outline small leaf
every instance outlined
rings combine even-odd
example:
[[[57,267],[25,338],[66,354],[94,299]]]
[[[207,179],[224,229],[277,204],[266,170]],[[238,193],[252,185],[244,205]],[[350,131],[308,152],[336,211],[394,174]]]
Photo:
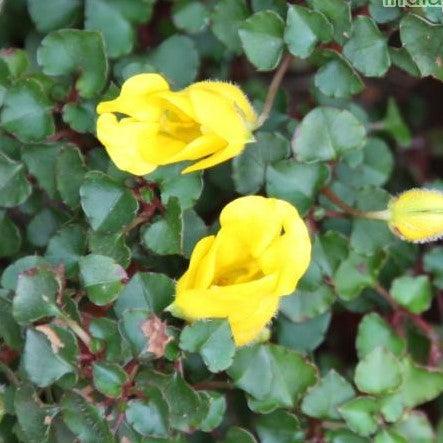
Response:
[[[209,370],[216,373],[227,369],[232,363],[235,352],[235,348],[230,327],[226,320],[213,320],[209,321],[200,321],[184,328],[180,337],[180,348],[189,352],[198,352],[202,357]]]
[[[121,232],[108,234],[109,233],[102,233],[94,231],[89,232],[88,240],[90,251],[94,254],[107,256],[112,258],[125,269],[129,266],[131,258],[131,251],[129,247],[126,243],[126,239],[124,233]]]
[[[37,268],[19,275],[17,285],[16,294],[13,300],[13,314],[16,320],[22,324],[28,324],[40,319],[57,315],[60,312],[56,305],[56,297],[58,292],[59,286],[53,272],[43,268]]]
[[[220,0],[215,5],[212,17],[212,30],[216,37],[231,51],[236,53],[240,53],[242,48],[238,32],[240,26],[248,16],[248,11],[245,0]]]
[[[201,393],[208,399],[209,404],[209,408],[208,412],[206,416],[200,424],[199,427],[203,432],[210,432],[216,428],[222,423],[226,409],[226,401],[225,397],[221,394],[217,392],[205,392],[205,391]]]
[[[99,232],[117,232],[125,225],[129,224],[133,219],[138,209],[138,205],[137,201],[128,188],[121,185],[102,172],[92,171],[86,174],[84,181],[80,189],[81,205],[91,225],[92,229]]]
[[[0,257],[7,257],[15,255],[20,249],[21,243],[21,238],[20,231],[13,221],[7,216],[6,212],[0,210]]]
[[[364,437],[368,437],[377,431],[378,427],[378,423],[374,415],[378,410],[378,403],[374,398],[368,397],[358,397],[342,405],[338,408],[340,413],[343,417],[351,430]]]
[[[292,407],[300,398],[309,387],[315,383],[317,376],[315,368],[301,357],[298,353],[277,345],[255,345],[237,350],[232,366],[228,369],[228,373],[237,387],[243,390],[259,401],[265,401],[275,409],[279,406]]]
[[[254,437],[251,433],[244,429],[235,426],[230,428],[229,429],[224,440],[223,439],[223,443],[257,443],[256,439]]]
[[[108,304],[117,298],[123,287],[122,280],[127,278],[126,272],[117,264],[110,258],[105,256],[90,254],[90,255],[80,258],[79,263],[81,281],[83,286],[86,290],[88,298],[95,304],[101,306]]]
[[[174,7],[172,18],[176,27],[190,33],[198,33],[204,30],[209,23],[209,11],[206,5],[197,1],[181,0]]]
[[[303,441],[304,434],[297,418],[292,414],[283,410],[278,410],[270,414],[260,416],[256,423],[256,429],[261,443],[299,442]]]
[[[100,33],[93,31],[70,29],[61,29],[48,34],[42,41],[37,53],[37,59],[43,70],[46,75],[58,76],[63,75],[74,75],[78,74],[78,78],[76,82],[76,87],[81,97],[90,98],[96,96],[102,91],[106,83],[107,74],[108,68],[103,40]]]
[[[407,147],[411,144],[412,136],[409,128],[406,124],[395,100],[391,97],[389,98],[385,117],[382,121],[384,130],[388,132],[395,140],[399,145],[403,147]]]
[[[86,171],[86,168],[83,157],[79,149],[73,146],[64,146],[61,150],[57,159],[55,169],[56,187],[64,203],[73,209],[77,208],[80,204],[80,188],[83,182]]]
[[[293,149],[299,161],[311,162],[332,160],[351,150],[362,148],[365,142],[365,129],[361,122],[352,114],[348,111],[327,107],[317,107],[306,115],[298,129],[297,134],[293,142]]]
[[[401,305],[410,311],[416,314],[422,313],[430,308],[433,295],[431,285],[428,277],[424,275],[415,277],[409,276],[403,276],[395,279],[392,284],[390,292],[394,299]]]
[[[286,200],[294,205],[302,215],[306,214],[312,205],[317,193],[324,185],[329,173],[328,169],[325,165],[317,164],[304,164],[291,159],[287,160],[282,160],[268,167],[266,173],[266,191],[268,196]]]
[[[148,62],[160,72],[165,75],[174,88],[180,89],[190,84],[196,79],[200,65],[200,59],[193,40],[186,36],[174,35],[163,41],[157,48],[155,48],[149,56]],[[186,54],[186,58],[181,57],[183,53]]]
[[[0,118],[0,124],[4,129],[13,134],[20,140],[24,142],[38,142],[45,139],[54,133],[55,129],[52,113],[53,104],[46,95],[40,83],[33,79],[27,79],[16,82],[6,93]]]
[[[127,381],[128,378],[126,373],[118,364],[107,362],[95,362],[92,367],[93,379],[94,385],[98,391],[107,396],[113,398],[117,398],[121,396],[123,384]]]
[[[70,27],[76,23],[80,17],[81,13],[81,0],[28,0],[28,10],[32,19],[35,24],[37,29],[42,33],[46,33],[61,28]]]
[[[356,367],[355,376],[355,382],[360,391],[372,394],[379,394],[388,393],[398,388],[402,381],[401,367],[396,357],[389,351],[381,347],[377,347],[363,358]]]
[[[360,322],[358,329],[356,341],[356,346],[359,359],[361,360],[375,348],[378,347],[382,347],[391,352],[396,356],[399,357],[406,351],[406,344],[405,339],[397,335],[391,327],[376,313],[368,313]]]
[[[46,335],[34,329],[28,329],[26,335],[26,340],[22,358],[23,367],[30,380],[39,387],[46,387],[52,384],[68,373],[74,372],[74,366],[75,360],[70,361],[56,348],[54,348]],[[75,342],[75,338],[71,335],[70,339]],[[66,334],[70,334],[66,330]],[[58,334],[61,332],[58,329]]]
[[[2,275],[1,282],[3,288],[15,291],[20,274],[24,273],[26,271],[36,267],[41,266],[47,265],[47,263],[42,257],[35,255],[28,256],[22,257],[11,264],[5,269]]]
[[[384,75],[389,68],[391,63],[388,48],[387,41],[385,37],[372,19],[366,16],[358,16],[354,21],[350,38],[343,47],[343,55],[349,59],[353,66],[365,75],[371,77],[380,77]]]
[[[301,58],[306,58],[310,56],[318,42],[329,42],[333,36],[333,26],[321,12],[314,11],[306,7],[295,5],[289,5],[285,31],[284,34],[284,39],[288,46],[289,51],[294,55]]]
[[[301,407],[303,412],[309,416],[324,419],[331,419],[336,420],[340,418],[337,407],[354,397],[355,393],[352,385],[336,372],[332,369],[325,377],[321,379],[319,383],[310,389],[304,398]]]
[[[282,55],[284,43],[283,39],[284,27],[284,23],[281,17],[273,11],[260,11],[245,20],[239,29],[239,34],[244,51],[250,62],[260,70],[266,71],[274,69],[279,62]]]
[[[159,314],[172,302],[175,291],[175,286],[173,280],[162,274],[140,272],[135,274],[124,288],[114,306],[114,309],[118,317],[121,317],[126,310],[135,309],[144,309]]]

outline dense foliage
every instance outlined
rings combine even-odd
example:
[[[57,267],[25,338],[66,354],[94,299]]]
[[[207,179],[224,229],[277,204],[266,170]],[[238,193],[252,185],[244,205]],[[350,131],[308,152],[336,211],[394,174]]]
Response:
[[[369,216],[386,209],[391,196],[414,187],[442,188],[443,14],[438,7],[403,8],[383,6],[382,0],[197,0],[0,0],[0,165],[0,340],[0,442],[97,442],[291,443],[295,442],[390,443],[443,441],[443,375],[440,325],[443,317],[443,247],[437,243],[413,244],[396,237],[385,221]],[[236,348],[228,322],[224,318],[186,323],[171,313],[176,281],[185,273],[194,247],[201,238],[218,231],[220,210],[239,196],[258,194],[285,200],[295,206],[308,225],[313,247],[311,265],[294,293],[283,299],[265,341]],[[181,174],[187,163],[165,165],[142,177],[118,170],[96,137],[97,103],[117,97],[124,80],[141,73],[160,73],[176,91],[204,78],[236,82],[249,97],[263,123],[245,149],[233,159],[203,171]]]

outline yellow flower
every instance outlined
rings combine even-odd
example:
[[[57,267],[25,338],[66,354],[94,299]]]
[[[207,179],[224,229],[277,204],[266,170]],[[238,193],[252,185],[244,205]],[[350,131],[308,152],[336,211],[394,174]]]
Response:
[[[133,76],[123,84],[120,95],[116,99],[99,103],[98,107],[97,136],[118,168],[137,175],[146,175],[158,166],[188,160],[198,160],[182,172],[190,172],[211,167],[238,155],[252,138],[251,131],[257,123],[256,115],[247,98],[237,86],[225,82],[207,81],[196,83],[180,91],[171,91],[167,82],[161,75],[149,73]]]
[[[172,310],[188,321],[210,318],[227,318],[230,324],[236,345],[241,346],[249,343],[258,337],[275,314],[279,305],[280,298],[293,292],[299,280],[306,270],[310,261],[311,245],[307,228],[294,207],[285,201],[257,196],[248,196],[236,200],[228,204],[221,213],[220,220],[221,228],[215,236],[208,236],[198,242],[191,257],[189,268],[177,283],[176,297]]]
[[[437,190],[417,189],[412,189],[392,199],[389,205],[389,223],[392,230],[403,239],[413,242],[425,242],[435,240],[443,236],[443,193]]]

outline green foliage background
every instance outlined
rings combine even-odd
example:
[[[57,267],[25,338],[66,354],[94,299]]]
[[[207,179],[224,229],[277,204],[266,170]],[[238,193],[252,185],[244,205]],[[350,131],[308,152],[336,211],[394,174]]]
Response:
[[[290,443],[294,442],[389,443],[442,441],[443,378],[440,339],[443,298],[443,247],[438,244],[417,247],[395,238],[384,222],[348,217],[324,195],[327,189],[358,210],[384,210],[390,195],[418,185],[442,189],[443,12],[438,8],[383,8],[381,0],[317,0],[295,1],[270,0],[170,1],[135,0],[0,0],[0,183],[0,254],[2,267],[0,297],[0,442],[146,442]],[[312,265],[295,293],[284,299],[269,342],[235,350],[226,321],[208,321],[186,326],[164,310],[174,298],[174,280],[184,272],[195,242],[215,229],[221,208],[236,196],[258,193],[287,200],[296,206],[309,223],[314,247]],[[273,71],[288,53],[294,57],[269,119],[238,158],[205,172],[181,176],[182,164],[164,167],[141,179],[116,170],[95,137],[96,103],[115,96],[124,79],[141,72],[161,72],[176,89],[205,78],[234,81],[247,91],[258,112],[262,108]]]

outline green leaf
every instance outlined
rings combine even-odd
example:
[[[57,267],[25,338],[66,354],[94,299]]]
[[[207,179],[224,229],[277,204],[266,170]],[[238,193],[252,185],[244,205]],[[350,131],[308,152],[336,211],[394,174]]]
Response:
[[[401,436],[392,430],[384,429],[377,434],[374,439],[374,443],[407,443],[407,441]]]
[[[304,441],[304,434],[297,418],[292,414],[283,410],[278,410],[270,414],[260,416],[256,423],[256,429],[261,443],[296,443]]]
[[[298,353],[277,345],[255,345],[248,347],[240,348],[236,354],[232,366],[228,369],[228,373],[238,388],[242,389],[258,401],[264,401],[275,408],[280,406],[291,407],[300,399],[308,387],[315,383],[317,376],[315,368],[301,357]]]
[[[137,378],[137,382],[148,395],[152,392],[153,387],[160,390],[169,407],[169,418],[171,427],[182,432],[189,432],[189,428],[197,428],[207,415],[209,406],[207,398],[200,395],[189,386],[181,376],[176,373],[170,376],[151,371],[147,371],[140,374]]]
[[[378,427],[378,423],[376,418],[374,415],[378,410],[378,403],[374,398],[368,397],[358,397],[342,405],[338,408],[340,413],[343,417],[351,430],[364,437],[368,437],[377,431]]]
[[[9,265],[4,271],[2,275],[1,282],[2,287],[15,292],[18,281],[19,275],[30,269],[38,267],[38,266],[47,265],[46,261],[42,257],[35,255],[29,255],[21,258]]]
[[[124,233],[110,233],[112,234],[90,231],[88,239],[90,251],[94,254],[103,255],[113,258],[114,260],[124,268],[129,266],[131,258],[131,249],[127,246]]]
[[[21,350],[23,342],[22,333],[21,329],[16,321],[13,316],[12,311],[12,305],[10,297],[8,291],[1,289],[0,292],[0,336],[4,341],[6,345],[15,350]]]
[[[56,198],[55,169],[55,165],[56,159],[61,147],[59,144],[49,144],[47,145],[35,145],[27,147],[23,150],[22,159],[26,165],[29,171],[37,180],[39,186],[47,192],[50,198]]]
[[[405,414],[400,421],[397,422],[391,429],[403,437],[405,442],[409,442],[432,443],[436,441],[433,428],[426,415],[420,411],[411,411],[409,414]]]
[[[373,286],[376,282],[379,269],[381,264],[379,256],[367,257],[362,256],[354,252],[351,252],[348,258],[341,263],[334,276],[336,291],[341,298],[348,301],[358,297],[364,288]]]
[[[282,160],[268,167],[266,173],[266,191],[268,196],[286,200],[295,206],[302,215],[306,214],[310,208],[319,190],[324,186],[325,182],[329,175],[328,168],[322,164],[303,164],[291,159],[286,160]]]
[[[304,398],[301,407],[303,412],[309,416],[324,419],[329,419],[336,420],[340,418],[337,407],[346,402],[355,396],[355,392],[350,383],[345,380],[342,376],[333,370],[330,370],[327,375],[320,380],[319,383],[310,389]]]
[[[317,107],[306,115],[298,129],[298,133],[293,142],[293,149],[299,161],[310,162],[333,160],[345,153],[351,150],[362,148],[364,146],[366,133],[363,125],[350,111],[327,107]]]
[[[254,135],[256,143],[248,144],[243,152],[232,160],[232,176],[237,191],[242,194],[252,194],[258,192],[263,186],[267,169],[271,164],[288,156],[290,151],[289,141],[278,133],[258,132]]]
[[[238,31],[243,48],[248,59],[259,70],[273,70],[278,64],[282,55],[284,43],[283,39],[284,27],[284,23],[281,17],[273,11],[261,11],[254,14],[243,22]]]
[[[240,26],[247,17],[248,15],[248,11],[245,0],[221,0],[216,3],[212,16],[212,30],[216,37],[231,51],[236,53],[240,53],[242,48],[238,32]]]
[[[160,393],[152,390],[151,395],[148,401],[133,400],[129,401],[126,411],[126,416],[127,420],[136,431],[142,435],[148,437],[168,437],[168,405],[162,397]]]
[[[134,46],[136,39],[136,32],[134,28],[134,24],[147,22],[152,14],[152,6],[155,1],[149,0],[135,0],[129,2],[126,0],[86,0],[85,5],[85,28],[98,31],[102,34],[108,55],[112,58],[116,58],[131,52]]]
[[[226,409],[226,401],[225,397],[221,394],[217,392],[205,392],[205,391],[201,394],[208,398],[209,405],[209,409],[207,414],[203,421],[200,423],[199,427],[202,431],[206,432],[210,432],[216,428],[222,423]]]
[[[180,205],[183,210],[192,207],[200,196],[203,188],[202,172],[198,172],[187,174],[180,174],[180,171],[184,168],[182,163],[163,166],[145,177],[150,181],[153,181],[157,183],[160,189],[162,203],[167,204],[171,198],[176,197]]]
[[[14,394],[14,406],[18,421],[21,429],[29,442],[46,442],[50,432],[50,426],[53,418],[58,412],[59,408],[55,406],[45,406],[37,401],[37,395],[31,386],[26,385],[18,388]]]
[[[421,75],[420,71],[410,54],[405,47],[397,48],[390,47],[389,49],[392,62],[393,65],[399,68],[413,77],[420,77]]]
[[[49,262],[56,266],[60,264],[64,265],[67,275],[71,276],[76,274],[78,270],[78,262],[81,256],[85,254],[87,248],[85,236],[85,230],[79,225],[68,225],[60,229],[55,236],[51,238],[48,244],[45,256]]]
[[[123,353],[122,337],[119,332],[117,322],[108,318],[94,318],[89,325],[89,331],[92,338],[99,342],[99,345],[105,345],[105,357],[107,361],[112,361],[116,362],[121,361]]]
[[[258,443],[254,437],[251,433],[246,430],[236,426],[232,426],[228,431],[222,443]]]
[[[332,24],[334,28],[334,38],[339,44],[343,44],[348,37],[351,29],[351,12],[350,3],[345,0],[309,0],[310,3],[316,11],[323,13]]]
[[[321,55],[327,59],[316,73],[314,78],[315,86],[324,94],[329,97],[338,98],[348,98],[355,94],[359,93],[363,90],[364,85],[359,75],[342,55],[332,50],[324,50]]]
[[[394,98],[390,97],[388,101],[387,109],[386,114],[383,120],[382,119],[383,129],[386,131],[392,136],[399,145],[403,147],[407,147],[411,144],[412,136],[409,128],[406,124],[396,102]]]
[[[443,68],[441,62],[443,55],[442,42],[443,44],[443,26],[434,24],[421,17],[411,14],[404,16],[400,24],[400,36],[403,44],[417,66],[422,76],[432,76],[443,81]]]
[[[117,232],[132,221],[136,214],[138,209],[138,203],[130,190],[101,172],[96,171],[92,171],[87,173],[80,189],[81,205],[86,215],[93,230],[100,232]]]
[[[46,335],[34,329],[28,329],[26,333],[26,340],[24,350],[22,356],[22,364],[25,372],[30,380],[39,387],[46,387],[52,384],[67,374],[74,372],[74,366],[75,360],[69,359],[64,355],[63,348],[66,344],[64,339],[68,337],[75,343],[75,339],[73,336],[69,337],[69,332],[65,331],[65,337],[60,336],[60,328],[56,329],[53,325],[53,333],[58,337],[57,341],[50,341]]]
[[[280,306],[280,311],[289,319],[293,322],[299,323],[316,317],[327,312],[335,299],[333,290],[324,284],[312,291],[298,290],[293,295],[282,298]]]
[[[55,169],[56,186],[63,202],[71,208],[74,209],[80,205],[80,188],[83,182],[86,171],[86,168],[83,157],[79,149],[74,146],[64,146],[61,150],[57,159]]]
[[[21,236],[20,231],[13,221],[7,216],[6,212],[0,210],[0,257],[7,257],[15,255],[20,249],[21,243]]]
[[[161,274],[140,272],[134,275],[124,288],[114,306],[114,309],[118,317],[121,317],[126,310],[135,309],[142,309],[159,314],[172,302],[175,291],[174,281],[165,275]]]
[[[165,75],[174,88],[180,89],[192,83],[197,77],[200,66],[200,59],[194,43],[189,37],[180,35],[174,35],[163,41],[157,48],[155,48],[149,56],[148,62],[160,72]],[[183,54],[187,55],[183,59]]]
[[[387,144],[382,139],[370,137],[363,148],[363,161],[353,168],[347,163],[345,157],[337,166],[336,171],[338,179],[345,184],[358,189],[368,186],[380,186],[385,184],[389,179],[393,170],[394,162],[393,156]]]
[[[356,346],[359,359],[362,359],[377,347],[382,347],[391,352],[396,356],[399,357],[406,351],[406,342],[404,338],[397,335],[393,329],[376,313],[370,313],[365,315],[359,324],[356,341]]]
[[[49,239],[56,233],[62,223],[66,221],[66,215],[55,208],[45,208],[36,213],[36,214],[28,224],[26,228],[27,240],[33,245],[37,247],[43,247],[48,244]]]
[[[74,130],[81,133],[95,133],[96,119],[95,107],[94,102],[86,101],[79,103],[68,103],[64,105],[62,117],[64,122],[70,126]]]
[[[19,275],[17,285],[16,294],[13,300],[13,314],[16,320],[22,324],[28,324],[40,319],[57,315],[60,312],[56,305],[56,297],[59,289],[59,285],[53,272],[44,268],[36,268]]]
[[[285,30],[284,35],[284,39],[290,52],[294,55],[301,58],[306,58],[311,55],[318,42],[329,42],[333,37],[333,26],[321,12],[314,11],[306,7],[295,5],[289,5]]]
[[[100,392],[108,397],[115,398],[121,397],[123,385],[128,379],[126,372],[117,364],[103,361],[94,363],[92,367],[93,381],[95,388]]]
[[[151,312],[147,309],[141,309],[137,308],[135,309],[128,309],[123,312],[120,318],[119,328],[123,336],[131,346],[131,351],[133,356],[141,360],[150,360],[155,356],[148,350],[149,346],[149,338],[145,332],[143,326],[148,322]]]
[[[225,320],[211,320],[209,321],[198,321],[184,328],[180,337],[180,348],[185,351],[192,352],[198,352],[202,357],[210,372],[220,372],[225,370],[231,366],[235,352],[235,348],[229,323]]]
[[[398,388],[402,381],[402,377],[400,364],[396,357],[389,351],[381,347],[377,347],[363,358],[357,365],[355,373],[355,382],[360,391],[372,394],[379,394],[388,393]]]
[[[157,254],[164,255],[179,254],[181,251],[181,238],[183,222],[181,210],[177,198],[171,198],[166,206],[164,214],[145,229],[142,234],[142,240],[145,246]]]
[[[390,66],[391,62],[386,38],[378,28],[376,24],[370,17],[364,16],[358,16],[353,22],[352,30],[350,38],[343,47],[343,55],[349,59],[353,66],[365,75],[369,77],[381,77],[386,73]]]
[[[323,273],[330,277],[332,277],[337,270],[339,266],[347,257],[349,252],[348,243],[348,239],[336,231],[328,231],[323,234],[318,235],[314,240],[313,251],[313,257],[314,263],[320,267]]]
[[[385,250],[395,242],[395,238],[385,221],[356,218],[353,222],[351,238],[350,242],[353,249],[360,254],[369,256],[373,256],[381,250]],[[356,197],[356,204],[357,208],[363,211],[381,211],[386,209],[391,197],[388,192],[382,189],[368,187],[359,191]]]
[[[122,279],[124,281],[127,277],[126,273],[122,267],[115,263],[114,259],[104,256],[91,254],[79,259],[79,267],[82,284],[86,291],[90,301],[97,305],[102,306],[108,304],[117,298],[123,287]]]
[[[87,443],[99,442],[108,443],[112,443],[115,441],[113,435],[110,430],[107,422],[100,411],[95,405],[88,402],[80,395],[70,392],[65,392],[60,403],[62,409],[63,421],[72,432],[77,436],[80,441]]]
[[[5,96],[2,111],[0,115],[0,125],[7,131],[15,135],[20,141],[27,142],[38,142],[45,139],[54,133],[55,129],[52,113],[53,104],[46,95],[44,90],[40,83],[31,78],[18,81],[8,90]]]
[[[0,206],[7,207],[12,207],[17,206],[22,203],[28,198],[32,191],[32,187],[26,177],[26,172],[23,164],[12,160],[1,152],[0,154]]]
[[[295,323],[284,317],[280,317],[277,324],[277,331],[278,343],[289,348],[293,349],[302,353],[309,353],[313,351],[323,342],[330,323],[331,317],[330,313],[326,313],[304,321]]]
[[[433,283],[438,289],[443,289],[443,247],[434,247],[423,256],[423,262],[424,270],[432,274],[434,278]]]
[[[189,33],[198,33],[204,30],[208,26],[210,18],[210,14],[206,5],[198,1],[181,0],[174,6],[172,18],[174,23],[177,28]]]
[[[30,63],[29,56],[27,52],[23,49],[13,48],[8,48],[8,50],[0,52],[0,58],[7,66],[9,72],[12,77],[16,79],[24,75],[28,71]]]
[[[45,33],[55,30],[59,28],[70,27],[76,23],[80,17],[81,13],[81,0],[28,0],[28,10],[32,19],[35,24],[38,31]]]
[[[100,33],[93,31],[70,29],[61,29],[53,32],[47,35],[42,41],[37,53],[37,58],[38,62],[42,67],[44,73],[51,76],[72,75],[79,76],[75,84],[76,88],[81,96],[87,98],[97,96],[103,89],[106,83],[107,73],[108,68],[104,45],[102,37]]]
[[[415,277],[409,276],[406,275],[395,279],[392,284],[390,293],[399,304],[415,314],[419,314],[426,311],[430,308],[433,296],[430,280],[428,276],[423,275]]]

